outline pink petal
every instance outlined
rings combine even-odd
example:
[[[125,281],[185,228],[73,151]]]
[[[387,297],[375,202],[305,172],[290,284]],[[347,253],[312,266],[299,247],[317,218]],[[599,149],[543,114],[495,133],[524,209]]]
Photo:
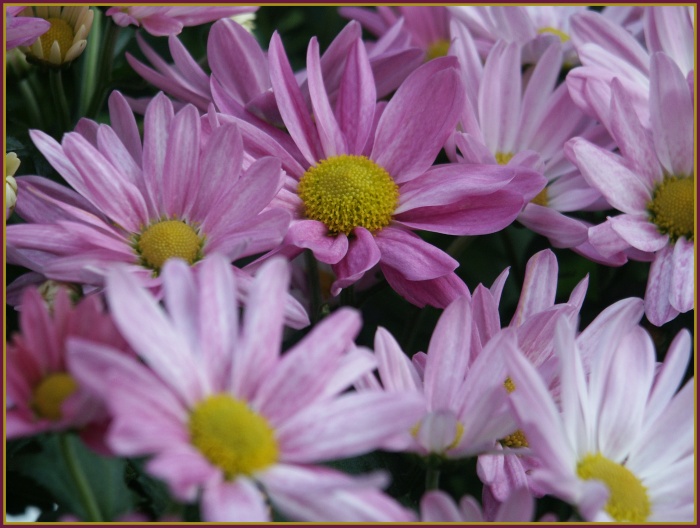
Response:
[[[163,180],[163,169],[166,157],[168,131],[174,115],[172,104],[164,94],[158,94],[148,106],[144,120],[143,164],[144,176],[151,200],[158,210],[162,207],[161,188]]]
[[[318,134],[312,121],[310,115],[290,66],[279,35],[276,31],[272,37],[269,48],[268,55],[270,63],[270,78],[280,111],[288,131],[294,139],[305,159],[312,165],[324,158]]]
[[[464,522],[463,516],[450,496],[444,492],[436,490],[424,493],[420,503],[421,522],[436,522],[440,523],[445,522],[459,523]]]
[[[302,410],[277,429],[279,443],[285,461],[301,463],[307,463],[353,456],[369,452],[381,446],[383,442],[411,427],[420,418],[424,411],[423,399],[418,394],[404,393],[400,395],[373,391],[343,395],[331,401],[317,403]]]
[[[621,215],[609,218],[610,225],[617,234],[630,245],[642,251],[649,252],[655,252],[661,249],[667,245],[669,241],[669,237],[659,232],[656,226],[650,222],[646,214],[641,214],[633,215]]]
[[[405,80],[396,92],[387,106],[378,124],[373,149],[370,158],[387,171],[398,184],[407,181],[421,174],[429,168],[450,134],[452,133],[464,103],[463,89],[456,68],[456,58],[445,57],[432,60],[420,67]],[[421,148],[414,147],[421,144]]]
[[[329,264],[335,264],[342,260],[347,253],[349,244],[347,236],[342,233],[334,236],[328,233],[328,228],[321,222],[313,220],[300,220],[302,221],[292,222],[288,232],[284,240],[284,244],[291,245],[301,248],[306,248],[311,250],[319,261]]]
[[[655,53],[652,58],[650,95],[651,123],[656,150],[659,160],[668,174],[679,176],[688,176],[693,174],[693,164],[695,141],[693,131],[693,98],[683,74],[673,60],[664,53]]]
[[[384,389],[391,392],[414,391],[420,391],[422,384],[421,378],[408,357],[402,350],[391,333],[382,327],[378,327],[376,332],[374,342],[374,348],[377,360],[380,377]]]
[[[526,318],[530,317],[553,306],[555,300],[558,270],[558,266],[556,258],[550,250],[544,250],[532,256],[528,261],[520,297],[516,311],[511,322],[511,326],[520,326]]]
[[[135,117],[126,100],[120,92],[115,90],[110,96],[108,102],[111,126],[117,134],[135,161],[140,165],[142,158],[142,143]]]
[[[204,522],[224,522],[229,523],[252,522],[268,522],[270,518],[269,508],[263,494],[257,487],[254,482],[247,478],[239,477],[234,482],[226,481],[214,484],[205,488],[202,497],[202,517]]]
[[[347,287],[359,280],[364,274],[368,270],[374,266],[379,262],[381,255],[380,249],[376,243],[375,238],[369,231],[361,227],[357,227],[353,229],[354,238],[349,240],[348,251],[344,258],[338,263],[333,265],[333,270],[337,278],[331,286],[331,294],[336,297],[343,288]]]
[[[458,436],[457,420],[454,412],[447,410],[439,410],[428,413],[422,420],[416,436],[416,440],[420,446],[424,448],[428,453],[441,454],[445,452],[454,442]]]
[[[413,281],[406,279],[397,269],[379,263],[387,281],[394,290],[410,302],[420,307],[430,305],[439,308],[444,308],[455,299],[461,296],[470,294],[466,285],[454,272],[434,279],[419,281]]]
[[[517,218],[520,223],[536,233],[546,236],[554,247],[571,247],[579,245],[588,240],[588,230],[587,226],[577,219],[566,216],[555,210],[548,207],[544,207],[533,203],[528,203]]]
[[[408,231],[387,227],[377,233],[374,239],[381,253],[381,262],[398,270],[408,280],[426,280],[440,277],[453,271],[459,263],[434,246],[425,242],[418,236]]]
[[[672,273],[669,297],[671,305],[680,312],[684,313],[694,308],[694,272],[695,268],[694,251],[694,241],[689,241],[682,237],[674,243],[673,258],[673,273]]]
[[[670,294],[672,293],[673,261],[674,245],[668,245],[656,253],[650,268],[646,291],[644,300],[646,316],[651,323],[657,326],[660,326],[675,318],[680,312],[670,304]]]
[[[187,216],[191,209],[199,180],[200,131],[200,122],[199,113],[194,106],[188,105],[175,116],[170,127],[168,137],[166,155],[163,168],[163,180],[161,190],[163,196],[164,212],[171,216]]]
[[[308,84],[311,103],[320,140],[323,150],[323,158],[346,154],[348,151],[346,142],[331,107],[323,80],[321,69],[318,40],[313,36],[308,46],[307,59]]]
[[[221,470],[212,466],[197,449],[185,443],[176,445],[152,458],[147,462],[146,467],[148,473],[166,482],[172,494],[179,500],[185,502],[195,501],[201,487],[209,482],[219,482]]]

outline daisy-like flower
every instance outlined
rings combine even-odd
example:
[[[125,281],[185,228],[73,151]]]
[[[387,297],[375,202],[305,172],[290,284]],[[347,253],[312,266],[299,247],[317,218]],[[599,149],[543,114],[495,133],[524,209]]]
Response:
[[[295,217],[278,253],[293,258],[308,247],[318,260],[332,265],[337,278],[332,287],[333,296],[356,281],[378,263],[390,285],[413,304],[442,307],[469,291],[453,271],[459,263],[410,231],[415,228],[450,234],[480,234],[494,232],[508,225],[523,206],[522,192],[510,183],[530,170],[453,164],[431,167],[455,125],[465,98],[454,58],[444,57],[427,62],[408,77],[386,105],[377,106],[371,68],[363,45],[358,38],[345,62],[337,105],[331,106],[324,86],[317,40],[312,38],[307,53],[308,82],[312,108],[306,106],[278,35],[274,33],[270,47],[270,76],[280,112],[291,136],[305,160],[302,165],[291,160],[284,167],[293,178],[280,197]],[[245,139],[255,150],[272,153],[272,139],[248,133]],[[505,187],[514,192],[502,194]]]
[[[612,79],[617,78],[624,88],[642,122],[646,127],[649,123],[649,97],[651,57],[655,52],[663,52],[673,59],[692,87],[695,55],[694,24],[693,8],[686,6],[652,6],[644,8],[644,36],[646,47],[636,38],[624,31],[618,24],[599,13],[588,11],[572,16],[572,39],[583,66],[570,70],[566,80],[571,95],[580,108],[609,125],[608,107],[611,94]]]
[[[143,145],[133,113],[122,96],[116,91],[109,100],[113,127],[83,120],[76,131],[65,135],[61,145],[41,131],[32,131],[31,136],[39,149],[75,191],[37,176],[18,177],[18,185],[28,196],[18,204],[17,213],[28,222],[7,227],[8,248],[29,262],[29,268],[52,279],[102,287],[106,269],[116,263],[128,263],[132,272],[148,285],[158,288],[160,269],[169,258],[180,258],[194,266],[214,253],[222,253],[232,260],[266,251],[276,246],[285,234],[289,221],[288,212],[278,209],[266,209],[281,185],[280,161],[272,158],[259,159],[243,171],[244,154],[240,135],[234,125],[219,126],[203,141],[199,113],[191,104],[175,114],[169,100],[162,93],[150,104],[145,117]],[[300,304],[288,297],[289,314],[297,328],[309,323]],[[242,292],[251,279],[246,273],[239,271]]]
[[[88,6],[63,7],[57,6],[39,6],[37,7],[28,7],[22,12],[22,16],[43,18],[50,23],[50,28],[35,41],[21,48],[29,60],[55,67],[60,67],[71,62],[81,55],[87,44],[87,39],[93,23],[94,13]]]
[[[587,184],[574,164],[564,156],[563,146],[571,137],[581,136],[606,146],[612,143],[605,129],[577,107],[569,96],[566,84],[555,84],[563,63],[562,47],[558,42],[553,42],[542,52],[542,59],[528,72],[525,81],[522,71],[522,45],[500,41],[492,47],[483,67],[477,53],[473,39],[465,27],[453,21],[453,52],[459,59],[468,97],[460,123],[461,132],[453,138],[460,155],[451,154],[461,163],[501,164],[511,167],[527,167],[540,171],[547,178],[547,185],[543,190],[538,179],[523,180],[523,185],[530,183],[530,192],[524,195],[527,203],[518,216],[518,221],[535,232],[547,237],[554,247],[568,247],[596,261],[619,264],[626,260],[623,254],[603,259],[588,243],[588,224],[565,214],[577,211],[609,208],[599,191]]]
[[[529,440],[529,447],[540,459],[541,467],[533,470],[530,476],[551,493],[575,506],[585,521],[648,522],[690,522],[694,516],[694,478],[695,472],[693,438],[694,384],[693,379],[676,392],[682,381],[691,354],[691,337],[687,330],[682,330],[670,346],[663,364],[659,368],[655,363],[655,350],[650,336],[639,326],[625,332],[611,327],[601,340],[588,377],[584,370],[573,323],[562,318],[557,329],[557,353],[561,362],[562,393],[560,411],[532,366],[522,355],[511,350],[506,351],[509,375],[517,388],[510,400],[520,426]]]
[[[20,46],[30,46],[40,36],[50,29],[51,23],[46,19],[29,16],[17,16],[25,10],[25,6],[10,6],[5,9],[6,13],[6,50],[10,50]]]
[[[94,388],[103,397],[114,419],[107,440],[114,452],[123,456],[152,456],[145,467],[149,473],[165,481],[176,498],[190,503],[201,497],[202,518],[208,522],[270,521],[270,505],[290,519],[306,521],[407,521],[413,516],[376,488],[384,478],[352,477],[315,464],[375,450],[385,439],[415,422],[421,409],[417,399],[379,393],[345,393],[355,379],[375,367],[370,353],[352,345],[361,325],[359,314],[347,308],[334,312],[282,356],[283,308],[278,300],[285,294],[289,279],[289,265],[281,258],[266,263],[256,278],[240,323],[234,275],[224,257],[214,256],[194,269],[179,260],[168,261],[163,272],[165,309],[124,270],[114,270],[108,279],[107,295],[114,320],[143,362],[123,358],[107,347],[84,340],[72,340],[70,352],[79,380]]]
[[[26,437],[49,431],[79,430],[83,439],[93,446],[100,445],[105,420],[109,419],[106,410],[93,393],[74,377],[66,356],[66,344],[69,337],[81,337],[113,347],[118,355],[125,357],[131,351],[103,307],[101,299],[93,296],[84,298],[73,307],[69,290],[63,288],[59,289],[52,303],[48,304],[36,288],[28,288],[23,295],[19,320],[20,330],[7,344],[7,397],[6,432],[8,438]]]
[[[117,25],[122,26],[134,25],[138,27],[142,27],[149,33],[156,36],[178,35],[184,27],[199,25],[239,15],[254,13],[258,10],[260,6],[211,6],[207,7],[201,6],[116,6],[108,9],[106,13]]]
[[[6,219],[11,215],[14,210],[17,200],[17,184],[14,176],[20,165],[20,161],[15,153],[5,153],[5,168],[6,178],[5,185],[5,197]]]
[[[619,147],[621,156],[600,148],[578,137],[566,144],[567,153],[591,186],[597,188],[611,205],[623,214],[607,218],[607,222],[589,229],[589,240],[602,255],[611,254],[631,247],[653,257],[645,296],[646,314],[649,321],[659,326],[694,307],[694,172],[693,96],[681,71],[671,58],[660,51],[652,56],[651,73],[650,111],[651,129],[644,127],[622,85],[616,78],[612,83],[612,98],[609,106],[610,132]]]

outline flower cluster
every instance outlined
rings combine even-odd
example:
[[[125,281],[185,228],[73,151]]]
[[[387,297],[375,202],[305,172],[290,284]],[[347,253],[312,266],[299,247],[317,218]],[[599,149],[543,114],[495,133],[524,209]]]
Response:
[[[18,489],[30,483],[40,491],[8,496],[8,514],[39,506],[42,520],[208,522],[520,522],[543,521],[686,522],[694,519],[694,379],[691,369],[695,274],[694,9],[690,7],[412,6],[347,7],[143,6],[82,6],[7,7],[7,134],[5,202],[7,283],[6,481]]]

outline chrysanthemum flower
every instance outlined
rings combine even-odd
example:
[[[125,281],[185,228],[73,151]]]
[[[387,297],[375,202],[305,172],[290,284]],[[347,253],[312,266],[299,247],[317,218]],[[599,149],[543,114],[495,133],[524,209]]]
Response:
[[[598,191],[587,184],[576,167],[564,156],[563,144],[572,137],[581,136],[606,146],[612,143],[605,129],[576,107],[565,84],[556,85],[563,59],[562,47],[555,41],[543,51],[541,60],[523,77],[521,62],[522,45],[501,41],[492,47],[483,67],[472,38],[467,29],[454,22],[453,52],[459,59],[468,99],[460,123],[461,132],[453,138],[460,155],[454,157],[461,163],[501,164],[511,167],[528,167],[539,171],[547,178],[547,186],[543,189],[539,178],[524,179],[520,184],[526,204],[516,219],[526,227],[548,238],[553,246],[570,248],[594,260],[620,264],[626,260],[624,255],[604,258],[588,245],[588,224],[565,214],[576,211],[604,209],[609,207]]]
[[[39,6],[37,7],[28,7],[22,12],[23,16],[33,16],[45,19],[50,23],[50,28],[31,44],[22,48],[29,60],[56,67],[72,62],[84,51],[95,13],[87,6],[62,7],[58,6]]]
[[[5,198],[6,220],[11,215],[14,210],[17,200],[17,184],[14,176],[20,164],[20,161],[15,153],[5,153]]]
[[[586,11],[572,17],[572,39],[583,66],[570,71],[566,79],[571,95],[578,106],[588,113],[597,117],[607,126],[609,122],[607,108],[611,95],[611,85],[613,77],[618,79],[644,125],[649,125],[649,97],[651,57],[655,52],[663,52],[673,59],[692,87],[695,55],[694,25],[693,8],[688,6],[665,6],[644,7],[644,37],[646,48],[638,39],[624,31],[618,24],[599,13]]]
[[[25,10],[25,6],[9,6],[5,8],[6,14],[6,50],[10,50],[20,46],[30,46],[40,36],[50,29],[51,23],[46,19],[29,16],[17,16]]]
[[[284,167],[294,179],[284,190],[283,199],[295,217],[279,253],[292,258],[308,247],[319,261],[331,264],[337,277],[331,291],[335,295],[358,280],[368,270],[378,263],[391,287],[414,304],[442,307],[468,290],[453,271],[459,263],[410,231],[415,228],[450,234],[482,234],[496,231],[508,225],[523,205],[522,196],[506,200],[497,192],[528,170],[454,164],[431,167],[455,124],[465,100],[454,57],[443,57],[426,63],[408,77],[385,107],[377,104],[370,66],[362,43],[357,39],[345,63],[337,105],[333,109],[325,92],[317,40],[312,38],[307,55],[308,78],[311,108],[306,107],[278,34],[274,33],[270,47],[270,73],[274,93],[285,125],[305,160],[303,165],[290,160]],[[263,152],[284,151],[269,140],[244,131],[246,141],[255,149]]]
[[[616,78],[612,84],[612,100],[609,107],[610,131],[619,147],[621,156],[602,149],[580,138],[571,140],[567,145],[567,153],[589,183],[600,191],[611,205],[622,213],[589,230],[590,241],[601,254],[610,254],[630,247],[653,256],[645,297],[647,318],[658,327],[694,307],[694,182],[693,96],[680,69],[670,57],[660,52],[652,56],[650,104],[651,130],[644,127],[622,85]]]
[[[75,191],[37,176],[18,177],[18,184],[27,197],[19,205],[17,213],[29,223],[7,227],[8,247],[30,261],[30,268],[52,279],[98,286],[103,284],[105,270],[116,262],[129,263],[131,272],[153,287],[158,288],[160,269],[169,258],[181,258],[194,266],[214,253],[221,253],[233,259],[260,253],[275,247],[283,238],[289,222],[287,211],[266,208],[281,186],[280,161],[270,158],[260,159],[242,171],[244,155],[240,135],[234,125],[221,126],[212,132],[205,143],[201,136],[200,116],[194,107],[188,106],[175,114],[168,98],[161,94],[150,104],[145,117],[143,145],[133,115],[123,97],[116,91],[110,98],[113,128],[83,120],[78,127],[81,132],[67,133],[61,145],[41,131],[32,131],[31,135],[38,148]],[[289,298],[289,314],[297,327],[309,324],[306,314],[299,304]],[[247,274],[239,271],[243,292]]]
[[[517,352],[507,351],[509,374],[516,387],[510,400],[520,426],[529,440],[529,448],[538,456],[542,466],[532,471],[531,476],[550,493],[575,506],[585,521],[648,522],[690,522],[694,516],[694,452],[693,443],[694,381],[689,381],[677,392],[690,357],[692,337],[684,329],[671,344],[664,363],[657,368],[653,343],[649,335],[640,327],[624,332],[612,327],[601,340],[588,377],[584,370],[573,323],[562,319],[557,330],[557,353],[561,362],[562,393],[560,411],[530,363]]]
[[[142,27],[149,33],[156,36],[178,35],[184,27],[199,25],[242,14],[253,13],[258,10],[259,6],[139,6],[116,6],[108,9],[106,14],[112,17],[113,21],[120,26],[134,25],[138,27]]]
[[[124,270],[114,270],[108,278],[107,296],[114,320],[143,362],[125,359],[106,347],[79,339],[70,343],[78,378],[99,392],[113,415],[113,425],[108,434],[109,445],[121,456],[152,456],[145,467],[149,473],[165,481],[176,498],[187,503],[201,498],[202,517],[206,522],[270,521],[270,505],[290,519],[309,521],[409,521],[412,515],[375,488],[381,478],[355,478],[314,464],[373,451],[387,438],[415,421],[421,408],[417,399],[379,393],[345,393],[355,379],[375,367],[370,354],[352,344],[361,324],[358,312],[343,308],[325,319],[291,349],[281,354],[283,310],[279,299],[285,294],[289,279],[288,263],[276,258],[264,265],[255,279],[240,323],[234,276],[224,257],[213,256],[194,269],[179,260],[168,261],[163,270],[165,309]]]
[[[28,288],[23,295],[19,321],[20,333],[14,335],[7,345],[7,398],[6,432],[8,438],[26,437],[49,431],[79,430],[84,439],[94,446],[101,443],[100,436],[108,416],[105,408],[91,392],[75,378],[66,355],[67,340],[71,337],[80,337],[112,346],[122,358],[130,352],[128,346],[103,308],[101,299],[93,296],[84,298],[75,307],[71,303],[68,289],[60,288],[53,302],[49,306],[37,289]]]

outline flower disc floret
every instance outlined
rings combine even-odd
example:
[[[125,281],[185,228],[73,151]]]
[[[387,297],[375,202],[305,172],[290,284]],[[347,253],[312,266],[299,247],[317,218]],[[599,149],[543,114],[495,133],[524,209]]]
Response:
[[[514,448],[518,448],[529,447],[529,444],[525,435],[522,430],[519,429],[514,432],[500,440],[501,445],[505,447]]]
[[[608,459],[599,453],[586,455],[577,465],[577,472],[580,478],[587,480],[592,479],[602,481],[610,491],[610,496],[604,509],[615,521],[639,523],[646,522],[651,514],[651,504],[646,488],[634,474],[627,468]]]
[[[198,234],[193,227],[180,220],[163,220],[149,226],[136,238],[135,249],[141,259],[144,266],[153,269],[157,274],[166,261],[172,258],[180,258],[186,261],[191,265],[202,258],[201,249],[202,251],[203,240]]]
[[[431,60],[440,57],[447,56],[449,49],[450,45],[450,41],[443,39],[438,39],[438,40],[430,44],[427,49],[426,56],[426,60]]]
[[[58,41],[62,61],[64,60],[67,52],[72,46],[75,35],[73,29],[68,22],[60,18],[48,18],[47,20],[51,25],[50,29],[44,34],[40,36],[40,40],[44,57],[49,57],[52,46],[54,41]]]
[[[679,237],[685,237],[689,240],[694,240],[694,178],[680,177],[667,177],[655,188],[653,196],[647,207],[652,221],[661,233],[666,234],[675,242]]]
[[[279,454],[279,450],[274,431],[265,418],[249,408],[245,402],[226,394],[216,394],[200,402],[191,413],[189,420],[190,441],[212,464],[222,469],[228,479],[233,479],[240,475],[250,475],[277,462]]]
[[[47,375],[35,388],[33,392],[32,407],[38,417],[56,421],[62,418],[61,407],[64,401],[76,391],[78,387],[77,383],[70,374],[63,372],[60,372]]]
[[[324,223],[331,234],[344,233],[348,236],[355,227],[362,227],[372,232],[378,231],[389,225],[392,215],[398,204],[399,196],[398,186],[391,177],[388,172],[368,158],[356,155],[339,155],[322,160],[319,164],[308,169],[301,178],[298,187],[298,194],[304,203],[306,217]]]

